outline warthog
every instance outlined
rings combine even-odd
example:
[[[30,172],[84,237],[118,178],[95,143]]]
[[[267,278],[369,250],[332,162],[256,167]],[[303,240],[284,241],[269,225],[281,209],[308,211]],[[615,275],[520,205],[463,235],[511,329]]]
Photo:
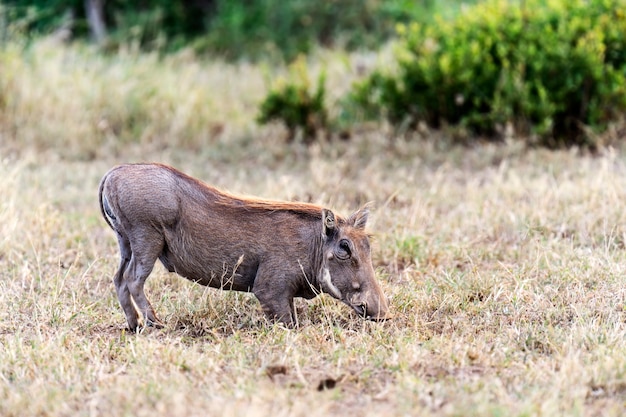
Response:
[[[374,320],[389,319],[388,303],[376,280],[371,261],[369,239],[364,230],[369,213],[367,205],[346,218],[334,215],[332,211],[313,204],[271,201],[234,196],[207,185],[171,167],[160,164],[129,164],[114,167],[103,176],[99,188],[99,202],[104,219],[117,234],[121,260],[114,282],[118,298],[131,330],[137,330],[140,312],[145,325],[163,327],[144,292],[144,284],[158,258],[167,270],[204,285],[229,290],[253,292],[258,299],[267,317],[291,325],[296,324],[293,297],[313,298],[322,291],[349,305],[361,316]]]

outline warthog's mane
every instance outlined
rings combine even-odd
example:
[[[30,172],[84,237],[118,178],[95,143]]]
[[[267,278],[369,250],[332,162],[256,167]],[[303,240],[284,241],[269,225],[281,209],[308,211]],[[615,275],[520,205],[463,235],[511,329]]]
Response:
[[[261,212],[276,212],[281,211],[321,220],[322,214],[322,207],[313,204],[296,202],[291,202],[268,200],[250,197],[238,196],[219,191],[221,195],[219,196],[218,203],[224,206],[242,209],[246,211]]]
[[[222,206],[256,213],[263,212],[269,213],[274,212],[288,212],[300,216],[321,221],[323,207],[312,203],[282,201],[265,199],[234,194],[217,188],[179,171],[172,168],[166,165],[161,166],[167,169],[175,176],[183,180],[196,184],[198,189],[209,199]],[[344,223],[345,219],[337,214],[337,219],[339,223]]]

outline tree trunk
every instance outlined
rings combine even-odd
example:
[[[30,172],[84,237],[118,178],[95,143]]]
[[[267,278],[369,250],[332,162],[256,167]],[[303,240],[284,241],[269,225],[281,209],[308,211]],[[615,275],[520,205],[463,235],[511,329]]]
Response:
[[[85,9],[88,22],[93,37],[98,44],[102,44],[106,38],[106,26],[104,18],[104,5],[106,0],[85,0]]]

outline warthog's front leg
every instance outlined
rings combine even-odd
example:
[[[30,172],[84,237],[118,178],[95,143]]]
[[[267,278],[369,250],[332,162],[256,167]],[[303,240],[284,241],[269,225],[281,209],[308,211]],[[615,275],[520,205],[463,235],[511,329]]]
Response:
[[[263,274],[257,273],[252,291],[259,301],[264,312],[268,319],[279,321],[290,327],[297,324],[293,302],[293,294],[289,292],[289,286],[285,285],[281,286],[275,283],[283,281],[274,277],[264,278]]]

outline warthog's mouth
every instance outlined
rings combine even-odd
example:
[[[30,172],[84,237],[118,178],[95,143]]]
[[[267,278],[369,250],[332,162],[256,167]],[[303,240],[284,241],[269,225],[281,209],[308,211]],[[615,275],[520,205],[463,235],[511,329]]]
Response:
[[[367,311],[366,305],[350,305],[360,317],[372,321],[380,322],[388,320],[392,318],[392,315],[387,312],[382,314],[373,315]]]

